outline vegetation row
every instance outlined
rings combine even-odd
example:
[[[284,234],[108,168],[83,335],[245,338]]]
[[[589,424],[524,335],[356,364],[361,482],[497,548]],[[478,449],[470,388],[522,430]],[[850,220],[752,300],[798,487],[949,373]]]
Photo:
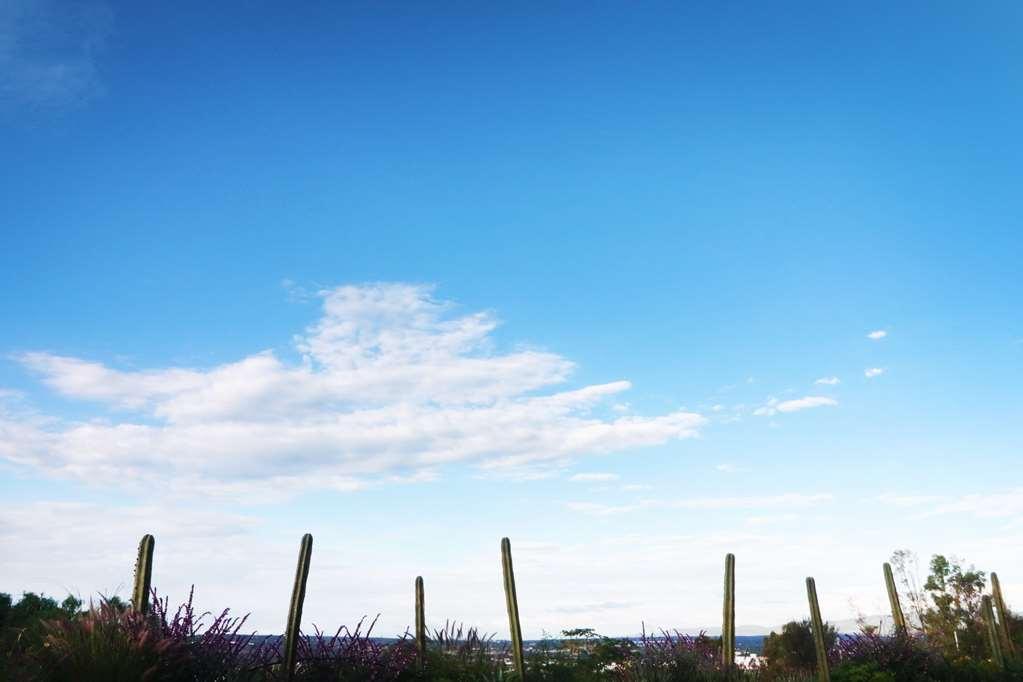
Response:
[[[195,612],[192,596],[175,610],[151,588],[155,539],[147,534],[139,544],[131,603],[108,597],[86,608],[73,596],[61,602],[27,592],[16,604],[8,594],[0,594],[0,679],[16,682],[42,680],[164,681],[359,680],[513,681],[518,682],[612,680],[627,682],[702,680],[857,682],[917,682],[1023,680],[1023,620],[1007,608],[996,573],[990,573],[990,595],[985,573],[939,555],[933,557],[926,582],[917,585],[909,552],[896,552],[882,570],[894,624],[888,633],[863,621],[857,635],[839,635],[821,616],[814,578],[806,578],[809,619],[788,623],[765,639],[761,655],[737,655],[735,623],[735,556],[725,557],[721,637],[692,636],[667,630],[634,638],[606,638],[587,628],[578,628],[529,646],[523,641],[510,541],[501,541],[502,567],[510,636],[508,642],[450,622],[431,632],[427,629],[424,579],[414,578],[414,629],[397,638],[379,639],[365,619],[352,628],[342,627],[332,633],[302,631],[302,615],[314,541],[308,533],[302,538],[285,633],[279,637],[262,637],[244,632],[246,617]]]

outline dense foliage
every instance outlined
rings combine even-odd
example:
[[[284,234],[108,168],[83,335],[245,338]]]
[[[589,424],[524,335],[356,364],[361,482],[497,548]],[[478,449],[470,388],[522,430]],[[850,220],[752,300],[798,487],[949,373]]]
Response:
[[[764,642],[763,653],[765,657],[777,666],[790,670],[812,669],[816,663],[816,653],[814,639],[811,626],[809,621],[805,620],[800,622],[791,621],[783,626],[781,633],[771,632]],[[834,647],[837,637],[837,631],[829,625],[825,625],[824,630],[825,645],[830,649]]]

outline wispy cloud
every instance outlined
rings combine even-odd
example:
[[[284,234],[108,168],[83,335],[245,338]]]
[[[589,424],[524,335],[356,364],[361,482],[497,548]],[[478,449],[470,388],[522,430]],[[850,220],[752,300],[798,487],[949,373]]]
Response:
[[[888,332],[884,330],[875,330],[867,333],[867,338],[874,340],[880,340],[884,338],[888,335]]]
[[[875,367],[873,368],[868,368],[864,370],[864,376],[869,379],[870,378],[874,378],[884,374],[886,370],[883,368],[879,368]]]
[[[933,516],[948,514],[966,515],[978,518],[1001,518],[1023,515],[1023,486],[1010,489],[982,494],[972,493],[959,496],[945,496],[929,494],[885,494],[877,496],[876,500],[885,505],[890,505],[902,508],[922,508],[915,518],[925,518]]]
[[[90,2],[62,3],[55,0],[5,0],[0,6],[0,100],[35,106],[65,105],[84,101],[101,92],[102,87],[97,68],[97,56],[102,50],[113,27],[113,12],[104,2]]]
[[[835,376],[831,376],[829,377],[824,377],[817,379],[814,383],[817,385],[823,385],[834,386],[840,384],[841,382],[839,378]]]
[[[802,398],[784,401],[779,401],[774,398],[770,398],[766,404],[756,409],[753,414],[757,416],[773,416],[779,413],[789,413],[818,407],[829,406],[838,406],[837,400],[824,396],[807,396]]]
[[[614,481],[620,479],[619,475],[611,473],[600,473],[594,472],[592,473],[579,473],[571,476],[569,480],[575,482],[605,482]]]
[[[736,465],[729,463],[722,463],[715,465],[715,469],[720,472],[725,473],[739,473],[748,471],[748,469],[744,467],[740,467]]]
[[[13,389],[9,389],[0,387],[0,401],[16,401],[21,400],[25,397],[23,392]]]
[[[956,498],[946,499],[942,502],[938,503],[925,515],[960,514],[967,514],[979,518],[996,518],[1017,517],[1023,514],[1023,487],[1017,487],[1006,491],[983,494],[968,494]]]
[[[558,605],[550,607],[549,611],[559,614],[572,615],[592,614],[612,610],[617,610],[631,608],[636,605],[629,602],[603,601],[584,604],[574,604]]]
[[[876,497],[875,500],[881,504],[895,506],[904,508],[928,504],[933,504],[941,499],[941,496],[931,495],[917,495],[895,494],[887,493]]]
[[[566,509],[580,513],[597,516],[610,516],[630,513],[643,510],[684,509],[693,510],[714,510],[735,509],[744,510],[767,509],[780,507],[791,508],[804,508],[829,502],[834,498],[831,494],[821,493],[808,494],[788,493],[771,496],[738,496],[710,497],[669,500],[650,499],[622,505],[611,505],[589,502],[565,502]]]
[[[155,480],[176,483],[180,488],[232,496],[256,490],[279,497],[310,488],[352,490],[396,476],[407,477],[454,462],[473,462],[494,472],[535,472],[545,466],[561,466],[577,457],[647,446],[695,436],[706,419],[697,413],[678,411],[650,417],[631,415],[600,419],[591,409],[631,388],[625,380],[554,392],[548,389],[567,380],[574,364],[558,354],[532,349],[495,353],[491,333],[499,322],[487,312],[456,315],[454,304],[434,298],[430,287],[402,284],[342,286],[320,292],[323,316],[294,340],[302,361],[290,365],[268,350],[210,369],[166,368],[128,371],[73,357],[34,352],[18,356],[24,365],[40,375],[44,383],[65,397],[96,403],[108,412],[100,419],[84,421],[29,420],[0,415],[0,457],[66,477],[138,484]]]

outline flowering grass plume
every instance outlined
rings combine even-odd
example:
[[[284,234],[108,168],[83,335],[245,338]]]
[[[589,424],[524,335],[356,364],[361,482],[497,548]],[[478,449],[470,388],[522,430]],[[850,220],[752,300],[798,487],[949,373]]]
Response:
[[[300,637],[298,644],[298,664],[296,678],[300,680],[362,680],[380,682],[414,679],[416,669],[416,649],[408,631],[395,641],[388,642],[372,637],[372,632],[376,622],[376,617],[363,630],[366,620],[364,616],[353,630],[341,625],[332,637],[314,627],[314,635]]]

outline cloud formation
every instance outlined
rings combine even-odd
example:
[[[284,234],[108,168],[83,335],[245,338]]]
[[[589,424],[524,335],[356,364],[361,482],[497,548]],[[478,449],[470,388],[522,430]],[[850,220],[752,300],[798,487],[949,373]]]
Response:
[[[611,473],[604,473],[594,472],[592,473],[579,473],[571,476],[569,480],[573,482],[605,482],[614,481],[620,479],[619,475]]]
[[[887,331],[883,330],[875,330],[867,333],[867,338],[877,341],[882,339],[887,336]]]
[[[31,351],[18,359],[62,397],[91,402],[107,412],[101,417],[80,422],[0,411],[0,457],[59,475],[88,480],[118,480],[127,484],[160,481],[188,490],[233,495],[255,490],[281,497],[308,488],[351,490],[398,476],[420,478],[451,462],[471,462],[496,472],[560,465],[582,455],[619,451],[695,436],[706,419],[685,410],[649,417],[610,414],[602,405],[631,387],[625,380],[554,392],[549,388],[567,381],[574,364],[558,354],[532,349],[496,352],[490,335],[499,323],[490,312],[455,314],[453,304],[433,298],[431,287],[403,284],[342,286],[321,292],[322,317],[294,339],[300,361],[288,363],[269,350],[209,369],[168,368],[126,371],[78,358]]]
[[[710,497],[668,500],[649,499],[623,505],[610,505],[602,503],[584,502],[566,502],[565,507],[572,511],[595,516],[610,516],[648,510],[736,510],[765,509],[781,507],[788,508],[804,508],[830,502],[834,497],[828,493],[786,493],[777,495],[763,496]]]
[[[807,396],[802,398],[784,401],[779,401],[775,398],[770,398],[766,404],[756,409],[753,414],[757,416],[773,416],[779,413],[786,413],[824,406],[838,406],[838,401],[832,398],[823,396]]]
[[[924,518],[946,514],[965,515],[981,519],[1018,517],[1023,511],[1023,486],[982,494],[973,493],[957,496],[947,496],[924,494],[899,495],[891,494],[880,495],[876,499],[882,503],[902,507],[923,508],[916,518]]]
[[[817,379],[814,383],[817,385],[828,385],[832,386],[840,384],[841,382],[839,378],[835,376],[831,376],[829,377],[824,377]]]
[[[884,368],[878,368],[868,368],[864,370],[864,376],[869,379],[870,378],[874,378],[883,374],[884,374],[885,370]]]

